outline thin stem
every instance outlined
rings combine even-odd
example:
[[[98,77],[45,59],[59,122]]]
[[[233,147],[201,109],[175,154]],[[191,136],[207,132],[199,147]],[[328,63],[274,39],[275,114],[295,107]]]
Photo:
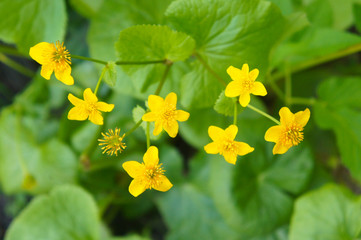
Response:
[[[248,103],[247,107],[260,114],[271,120],[277,124],[279,125],[280,123],[278,120],[268,114],[257,108],[249,104]]]
[[[291,104],[290,100],[292,96],[292,84],[291,73],[290,73],[288,65],[286,63],[285,70],[285,104],[289,106]]]
[[[233,124],[236,125],[237,125],[237,114],[238,116],[237,108],[238,104],[237,100],[235,101],[234,102],[234,117]]]
[[[143,121],[141,118],[129,131],[124,134],[124,138],[129,135],[133,132],[140,126]]]
[[[105,66],[102,71],[97,83],[94,93],[96,95],[100,86],[101,83],[104,75],[107,69],[107,66]]]
[[[227,83],[212,69],[204,60],[198,53],[195,53],[195,55],[205,68],[219,81],[222,85],[227,86]]]
[[[6,65],[14,69],[20,73],[24,75],[29,77],[33,77],[35,74],[34,72],[27,68],[19,64],[15,61],[9,58],[5,55],[1,53],[0,54],[0,62],[2,62]]]
[[[87,57],[75,55],[72,55],[69,57],[82,60],[83,60],[99,63],[105,65],[108,63],[105,61],[100,60]]]
[[[161,79],[157,88],[154,94],[155,95],[159,95],[162,88],[169,72],[170,68],[172,65],[172,63],[168,63],[170,64],[167,64],[166,68],[163,74],[162,79]]]
[[[147,129],[146,133],[147,143],[147,150],[150,146],[150,124],[151,123],[147,122]]]
[[[315,104],[316,103],[316,99],[314,98],[305,98],[297,97],[293,97],[289,99],[291,104],[300,105],[309,105],[311,106]]]
[[[133,62],[129,61],[116,61],[115,64],[118,65],[140,65],[153,64],[162,63],[166,64],[168,60],[164,59],[166,60],[161,60],[145,61],[137,61]]]
[[[321,56],[313,59],[307,60],[298,64],[294,66],[291,66],[290,71],[291,73],[295,73],[305,69],[307,69],[321,64],[327,62],[346,56],[361,51],[361,43],[360,43],[353,45],[344,49],[331,53],[330,54]],[[274,74],[273,75],[273,79],[276,81],[285,77],[285,73],[283,72],[278,72]]]

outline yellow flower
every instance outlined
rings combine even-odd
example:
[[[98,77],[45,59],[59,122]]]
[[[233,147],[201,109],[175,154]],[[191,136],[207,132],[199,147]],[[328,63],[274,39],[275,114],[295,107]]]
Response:
[[[165,170],[160,166],[163,164],[159,164],[158,152],[158,148],[154,146],[151,146],[144,155],[143,158],[144,163],[140,163],[136,161],[127,161],[122,165],[125,170],[133,179],[129,186],[129,192],[135,197],[139,196],[142,193],[147,189],[153,189],[164,192],[169,190],[173,185],[164,174]]]
[[[275,142],[276,144],[273,149],[273,154],[282,154],[288,151],[289,148],[297,145],[304,139],[303,132],[304,127],[307,123],[310,117],[310,111],[307,107],[304,111],[300,111],[294,114],[286,107],[282,107],[279,112],[280,118],[280,125],[270,127],[265,134],[265,140],[271,142]]]
[[[95,124],[99,125],[103,125],[103,118],[100,111],[109,112],[113,110],[115,104],[108,104],[104,102],[98,102],[98,98],[96,96],[91,90],[90,88],[86,88],[83,94],[84,100],[78,98],[71,94],[68,95],[69,101],[75,106],[69,111],[68,116],[68,120],[78,120],[80,121],[88,119]]]
[[[225,96],[230,97],[234,97],[239,96],[239,102],[244,108],[248,105],[250,101],[250,94],[262,96],[266,96],[267,92],[263,84],[260,82],[255,81],[259,74],[259,69],[253,69],[250,73],[248,64],[243,64],[242,70],[239,69],[232,66],[228,67],[227,72],[233,80],[227,86],[225,92]]]
[[[237,155],[243,156],[253,151],[255,149],[247,144],[248,143],[234,141],[238,131],[238,127],[235,125],[231,125],[226,129],[224,130],[218,127],[214,126],[210,126],[208,129],[208,133],[213,142],[208,144],[204,147],[205,151],[209,154],[218,154],[223,155],[226,161],[232,164],[235,164],[237,159]]]
[[[111,129],[110,128],[106,134],[102,133],[101,133],[104,138],[105,139],[98,139],[99,143],[100,146],[105,145],[101,148],[103,151],[103,155],[105,152],[109,155],[113,155],[114,153],[117,157],[118,150],[120,154],[126,147],[125,143],[123,143],[123,141],[125,134],[123,134],[120,138],[120,130],[119,128],[115,128],[115,132]]]
[[[158,135],[163,129],[169,134],[169,136],[173,138],[176,137],[179,128],[178,121],[182,122],[188,119],[190,114],[188,112],[181,110],[176,110],[177,99],[177,95],[172,92],[166,96],[165,101],[162,97],[155,95],[150,95],[148,98],[148,105],[151,112],[147,113],[143,115],[142,120],[145,121],[151,122],[155,121],[155,127],[153,133],[154,135]]]
[[[55,77],[62,82],[67,85],[73,85],[74,81],[73,77],[71,75],[71,68],[70,66],[71,62],[70,53],[63,44],[58,41],[55,44],[53,43],[42,42],[30,48],[29,55],[37,62],[42,65],[41,72],[41,76],[48,80],[53,72],[55,73]]]

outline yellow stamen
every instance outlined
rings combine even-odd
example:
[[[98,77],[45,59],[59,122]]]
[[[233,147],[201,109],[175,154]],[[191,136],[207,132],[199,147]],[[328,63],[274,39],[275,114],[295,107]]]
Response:
[[[283,135],[281,136],[281,140],[284,145],[290,145],[295,146],[299,144],[304,138],[303,133],[303,128],[296,125],[291,125],[286,128]]]
[[[60,70],[65,68],[66,66],[71,64],[71,60],[69,51],[66,48],[62,42],[61,44],[58,40],[55,44],[53,42],[54,48],[53,56],[52,59],[54,63],[55,61],[55,67]]]
[[[160,182],[160,176],[164,175],[165,170],[160,166],[163,164],[157,164],[157,165],[150,167],[146,168],[145,172],[144,173],[144,177],[146,178],[147,184],[147,189],[151,189],[156,187],[159,186]],[[144,163],[143,164],[144,166]]]
[[[164,107],[164,109],[162,113],[161,112],[161,117],[164,121],[168,122],[169,121],[175,120],[176,114],[176,107],[174,105],[170,104],[166,104]]]
[[[104,145],[106,145],[101,148],[104,151],[101,153],[108,153],[106,154],[111,155],[115,154],[117,157],[118,152],[118,150],[120,154],[126,147],[125,143],[122,142],[125,134],[124,133],[122,137],[120,137],[120,130],[119,128],[115,128],[115,132],[111,129],[110,128],[106,134],[102,133],[101,133],[104,138],[105,139],[97,139],[102,143],[99,143],[100,146]]]

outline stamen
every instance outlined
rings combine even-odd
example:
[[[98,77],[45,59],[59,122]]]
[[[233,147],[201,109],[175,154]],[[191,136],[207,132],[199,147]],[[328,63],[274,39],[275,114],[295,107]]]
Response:
[[[106,153],[109,155],[113,155],[114,153],[117,157],[118,150],[120,154],[126,147],[125,143],[122,142],[125,134],[124,133],[122,137],[120,137],[120,129],[116,127],[115,132],[111,129],[110,128],[106,134],[102,133],[101,133],[104,138],[105,139],[97,139],[102,143],[99,143],[100,146],[104,145],[106,145],[101,148],[103,150],[102,154]]]
[[[54,64],[56,69],[61,70],[65,68],[69,65],[71,64],[71,60],[69,51],[66,48],[62,42],[61,44],[58,40],[54,45],[54,50],[52,59],[55,64]]]
[[[295,146],[299,144],[304,138],[303,132],[303,128],[296,125],[292,125],[288,127],[287,127],[284,133],[281,137],[281,140],[284,145],[290,145]]]
[[[175,112],[176,108],[174,105],[170,104],[166,104],[164,107],[163,112],[161,114],[161,118],[167,122],[173,120],[175,120],[176,110]]]
[[[159,164],[154,166],[146,168],[145,172],[144,173],[144,177],[145,177],[148,184],[147,185],[147,189],[151,189],[156,187],[159,186],[160,182],[160,179],[159,179],[162,174],[163,176],[165,171],[162,167],[161,168],[162,164]],[[144,163],[143,164],[144,166]]]

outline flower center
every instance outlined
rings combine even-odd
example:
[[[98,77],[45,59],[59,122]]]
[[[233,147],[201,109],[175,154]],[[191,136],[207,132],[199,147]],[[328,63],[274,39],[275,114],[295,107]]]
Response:
[[[71,60],[69,51],[66,48],[63,44],[58,41],[54,44],[55,50],[53,53],[52,59],[55,64],[56,68],[63,69],[68,65],[71,64]]]
[[[147,180],[147,189],[151,189],[155,187],[159,186],[160,182],[160,176],[164,175],[165,170],[160,166],[163,164],[157,164],[157,165],[150,167],[146,168],[144,175]]]
[[[223,143],[223,147],[221,155],[222,154],[225,152],[230,152],[235,153],[237,149],[236,150],[236,145],[235,145],[233,140],[227,139],[225,139]]]
[[[244,90],[249,91],[253,88],[254,84],[254,82],[247,79],[242,82],[242,86]]]
[[[284,145],[290,145],[295,146],[299,144],[304,138],[303,133],[303,128],[296,125],[290,125],[292,126],[288,126],[285,131],[281,137],[281,140]]]
[[[120,137],[120,129],[118,128],[116,128],[114,132],[112,129],[108,129],[108,133],[104,134],[103,132],[102,135],[105,138],[103,139],[98,139],[98,141],[102,142],[99,144],[100,146],[105,145],[101,148],[103,151],[103,155],[106,151],[108,154],[109,155],[113,155],[114,153],[117,157],[118,150],[121,153],[126,147],[125,143],[122,142],[125,135],[124,133],[122,137]]]
[[[161,112],[161,117],[163,120],[169,122],[167,121],[175,120],[176,114],[176,108],[175,106],[170,104],[166,104],[162,113]]]

